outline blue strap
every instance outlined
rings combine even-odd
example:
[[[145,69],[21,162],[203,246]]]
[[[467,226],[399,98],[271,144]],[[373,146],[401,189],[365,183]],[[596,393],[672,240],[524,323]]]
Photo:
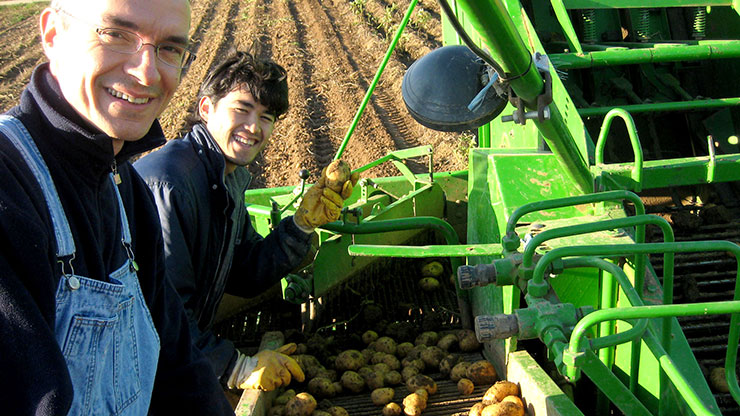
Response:
[[[18,150],[25,160],[40,186],[44,195],[52,219],[57,245],[57,257],[61,258],[74,255],[75,251],[75,246],[70,227],[48,168],[31,136],[21,121],[11,116],[0,115],[0,130]]]

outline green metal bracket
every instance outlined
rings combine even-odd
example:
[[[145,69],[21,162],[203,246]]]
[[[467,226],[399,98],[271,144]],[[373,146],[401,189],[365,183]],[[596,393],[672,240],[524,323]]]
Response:
[[[629,113],[620,108],[615,108],[608,112],[602,124],[596,147],[595,160],[596,166],[604,165],[604,150],[606,145],[606,141],[612,122],[615,117],[619,117],[623,119],[626,125],[634,155],[634,166],[632,170],[633,188],[636,192],[640,192],[642,188],[643,155],[637,131],[633,119]]]

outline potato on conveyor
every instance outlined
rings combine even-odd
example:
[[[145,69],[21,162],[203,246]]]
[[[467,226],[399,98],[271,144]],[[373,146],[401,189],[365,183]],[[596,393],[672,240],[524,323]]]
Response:
[[[384,381],[384,374],[379,372],[372,371],[363,377],[365,382],[368,389],[373,390],[381,388],[385,386]]]
[[[406,385],[409,391],[415,391],[419,389],[423,389],[427,391],[431,396],[437,392],[437,385],[435,381],[430,377],[426,375],[422,374],[417,374],[406,381]]]
[[[367,345],[377,340],[379,336],[378,336],[377,332],[370,330],[369,330],[362,334],[362,341]]]
[[[396,354],[397,349],[397,345],[396,341],[389,337],[385,336],[377,339],[375,343],[375,350],[381,352],[388,354]]]
[[[331,414],[326,411],[320,410],[316,410],[310,415],[313,416],[331,416]]]
[[[439,368],[440,362],[446,355],[443,350],[436,346],[430,346],[421,352],[421,358],[424,363],[426,368],[427,367],[435,369]]]
[[[481,411],[481,416],[525,416],[524,408],[516,403],[512,402],[503,402],[487,406]]]
[[[463,378],[458,381],[457,386],[458,392],[462,395],[466,396],[472,394],[475,388],[474,384],[471,380],[464,378]]]
[[[382,410],[382,415],[385,416],[400,416],[402,412],[402,410],[401,406],[394,402],[392,402],[385,405]]]
[[[414,392],[405,397],[403,401],[403,409],[404,413],[408,416],[419,416],[427,406],[427,397],[419,392]]]
[[[470,410],[469,411],[468,416],[481,416],[481,414],[485,406],[483,403],[479,402],[472,406]]]
[[[459,342],[457,336],[454,334],[448,334],[441,337],[438,342],[436,346],[441,349],[448,352],[453,351],[458,347]]]
[[[444,267],[440,262],[436,261],[431,262],[427,263],[422,266],[421,271],[422,276],[427,277],[438,277],[442,275],[444,271]]]
[[[506,380],[502,380],[497,382],[487,390],[482,399],[483,403],[487,405],[498,403],[508,396],[519,396],[519,388],[517,384]]]
[[[310,416],[317,407],[317,401],[308,393],[302,392],[304,393],[299,393],[285,405],[284,416]]]
[[[459,381],[462,378],[466,378],[467,370],[471,365],[471,363],[463,361],[455,365],[452,369],[450,373],[450,379],[455,382]]]
[[[374,389],[371,394],[371,399],[373,403],[378,406],[384,406],[392,401],[395,393],[392,388],[385,387],[383,388]]]
[[[273,405],[284,405],[294,397],[296,396],[296,392],[292,389],[288,389],[283,392],[276,397],[273,401]]]
[[[446,377],[450,375],[452,370],[458,363],[462,362],[463,358],[460,354],[448,354],[440,361],[439,366],[439,370],[442,376]]]
[[[384,375],[384,380],[385,384],[389,386],[393,386],[401,384],[403,380],[402,374],[395,370],[392,370],[387,372]]]
[[[415,367],[411,366],[406,366],[408,367],[404,367],[401,373],[403,381],[407,381],[410,379],[414,376],[420,373],[419,369]]]
[[[415,345],[424,345],[429,346],[436,345],[439,339],[438,333],[433,331],[425,331],[417,337],[415,341]]]
[[[465,377],[471,380],[474,384],[478,385],[493,384],[497,378],[497,374],[492,364],[484,359],[473,363],[467,368]]]
[[[340,372],[350,370],[355,371],[365,365],[366,361],[364,355],[357,350],[347,350],[340,353],[337,357],[335,361],[335,365],[336,369]]]
[[[340,406],[332,406],[327,409],[327,412],[331,414],[333,416],[349,416],[349,414],[346,409]]]
[[[402,343],[397,345],[397,350],[396,354],[399,358],[403,358],[406,357],[409,352],[414,346],[411,342],[404,342]]]
[[[267,416],[283,416],[285,411],[285,405],[273,405],[269,410],[267,413]]]
[[[710,382],[713,389],[718,392],[723,393],[729,393],[729,386],[726,380],[726,376],[724,367],[716,367],[711,370],[710,375]]]
[[[334,388],[332,380],[322,377],[318,377],[311,379],[308,383],[307,388],[309,393],[316,397],[323,398],[330,398],[335,396],[336,392]]]
[[[430,292],[436,291],[441,286],[437,278],[431,277],[424,277],[418,281],[418,285],[423,291]]]
[[[365,387],[365,383],[363,377],[356,372],[352,371],[345,371],[341,377],[341,381],[343,388],[349,391],[354,393],[358,393],[362,391]]]

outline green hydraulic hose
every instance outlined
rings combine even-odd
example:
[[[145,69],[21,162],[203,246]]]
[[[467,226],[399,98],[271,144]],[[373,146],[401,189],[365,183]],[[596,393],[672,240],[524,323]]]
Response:
[[[363,100],[333,160],[340,159],[360,119],[388,62],[409,20],[418,0],[412,0],[399,26],[380,66],[377,71],[373,80],[367,91]]]

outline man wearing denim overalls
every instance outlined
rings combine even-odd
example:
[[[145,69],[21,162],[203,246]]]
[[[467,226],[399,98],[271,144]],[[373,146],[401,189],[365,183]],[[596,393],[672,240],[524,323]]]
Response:
[[[163,245],[156,207],[146,186],[127,160],[134,155],[154,148],[165,142],[157,119],[171,98],[184,70],[194,56],[189,49],[190,6],[187,0],[55,0],[40,16],[41,42],[49,62],[37,67],[17,106],[0,118],[0,336],[0,414],[60,415],[233,414],[207,359],[192,348],[187,319],[177,293],[165,279]]]

